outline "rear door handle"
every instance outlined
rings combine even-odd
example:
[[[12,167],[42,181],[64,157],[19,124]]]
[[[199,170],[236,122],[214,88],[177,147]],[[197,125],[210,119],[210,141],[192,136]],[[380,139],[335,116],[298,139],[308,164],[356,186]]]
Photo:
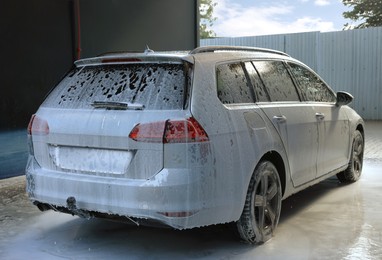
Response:
[[[280,116],[274,116],[273,119],[278,123],[285,123],[287,119],[284,115]]]
[[[315,115],[318,120],[323,120],[325,117],[326,116],[322,113],[316,113]]]

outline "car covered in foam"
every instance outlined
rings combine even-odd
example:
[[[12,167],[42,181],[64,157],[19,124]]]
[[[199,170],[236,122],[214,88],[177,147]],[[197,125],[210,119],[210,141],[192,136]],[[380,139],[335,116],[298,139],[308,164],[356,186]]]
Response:
[[[98,217],[126,220],[138,224],[158,223],[178,229],[186,229],[224,223],[234,223],[241,238],[250,243],[264,242],[270,238],[278,223],[283,199],[324,179],[336,174],[341,182],[353,182],[359,179],[362,169],[364,138],[364,126],[362,118],[348,105],[354,97],[344,92],[335,92],[310,68],[286,54],[275,50],[246,47],[209,46],[198,48],[190,52],[146,53],[114,53],[76,61],[74,67],[50,93],[32,117],[28,127],[30,154],[26,170],[27,190],[30,199],[42,210],[51,209],[87,218]]]

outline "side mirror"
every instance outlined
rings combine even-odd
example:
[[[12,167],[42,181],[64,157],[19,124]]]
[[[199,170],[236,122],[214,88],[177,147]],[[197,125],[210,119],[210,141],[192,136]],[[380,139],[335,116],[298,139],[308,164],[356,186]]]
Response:
[[[354,97],[350,94],[349,93],[340,91],[341,92],[337,92],[337,98],[336,105],[339,106],[347,105],[351,103],[353,101]]]

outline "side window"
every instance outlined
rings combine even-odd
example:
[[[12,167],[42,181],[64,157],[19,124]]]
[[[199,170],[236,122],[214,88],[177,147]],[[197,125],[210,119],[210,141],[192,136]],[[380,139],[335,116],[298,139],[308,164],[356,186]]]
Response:
[[[254,61],[253,63],[260,75],[260,76],[264,83],[270,97],[271,101],[300,101],[299,96],[292,80],[285,66],[282,61]]]
[[[299,65],[292,63],[287,63],[290,65],[292,74],[296,79],[298,83],[302,93],[303,98],[307,101],[324,102],[336,102],[336,98],[334,94],[319,77],[307,69]]]
[[[217,89],[218,97],[223,104],[244,103],[253,103],[254,99],[250,89],[251,87],[247,81],[244,71],[240,63],[236,63],[232,64],[227,64],[219,65],[216,70],[217,84]]]
[[[269,96],[265,88],[265,87],[261,81],[258,74],[255,69],[252,63],[250,62],[246,62],[245,65],[246,70],[255,89],[256,97],[256,101],[259,102],[269,102],[270,100]]]

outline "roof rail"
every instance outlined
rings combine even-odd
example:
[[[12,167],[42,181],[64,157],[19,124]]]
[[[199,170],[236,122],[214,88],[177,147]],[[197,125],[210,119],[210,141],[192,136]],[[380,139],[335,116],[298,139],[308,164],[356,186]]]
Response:
[[[290,55],[280,51],[270,49],[253,47],[241,46],[204,46],[196,48],[189,53],[191,54],[204,53],[208,52],[225,51],[237,51],[256,52],[261,52],[277,54],[286,56],[290,57]]]

